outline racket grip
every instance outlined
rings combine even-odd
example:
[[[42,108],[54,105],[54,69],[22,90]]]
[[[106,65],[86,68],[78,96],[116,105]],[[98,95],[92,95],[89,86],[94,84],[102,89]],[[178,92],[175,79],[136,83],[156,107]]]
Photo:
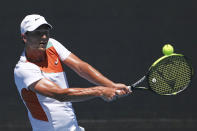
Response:
[[[127,89],[128,87],[129,91],[133,91],[131,89],[133,88],[131,86],[127,86]]]
[[[132,87],[131,86],[127,86],[127,89],[128,87],[129,91],[133,91],[131,89]],[[120,90],[116,90],[117,93],[120,93],[122,91]]]

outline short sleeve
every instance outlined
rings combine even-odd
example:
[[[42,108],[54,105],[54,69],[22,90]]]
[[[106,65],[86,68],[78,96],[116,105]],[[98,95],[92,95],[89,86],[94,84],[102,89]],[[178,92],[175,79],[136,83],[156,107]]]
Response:
[[[61,43],[54,39],[50,38],[49,40],[52,44],[57,52],[61,61],[64,61],[71,53],[69,50],[64,47]]]
[[[36,65],[29,63],[23,63],[23,66],[22,64],[16,65],[14,72],[15,82],[18,88],[26,88],[32,84],[33,83],[45,77],[42,74],[40,69]]]

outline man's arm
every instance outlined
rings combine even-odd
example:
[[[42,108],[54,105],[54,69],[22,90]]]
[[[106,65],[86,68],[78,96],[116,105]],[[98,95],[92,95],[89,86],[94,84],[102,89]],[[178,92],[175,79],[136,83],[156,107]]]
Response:
[[[94,84],[103,86],[112,87],[120,89],[124,89],[127,92],[129,92],[128,87],[127,89],[126,85],[122,84],[117,84],[113,82],[104,76],[98,71],[90,65],[87,63],[83,61],[76,56],[72,53],[62,62],[65,64],[77,73],[77,74],[86,79],[92,83],[94,83]]]
[[[77,102],[82,101],[93,98],[98,97],[100,97],[107,101],[111,101],[117,95],[121,95],[125,94],[123,91],[119,92],[119,91],[117,92],[115,88],[111,88],[100,86],[93,87],[89,88],[69,88],[63,89],[51,81],[45,78],[35,82],[28,87],[31,90],[42,95],[53,98],[62,102],[62,101],[66,101]]]

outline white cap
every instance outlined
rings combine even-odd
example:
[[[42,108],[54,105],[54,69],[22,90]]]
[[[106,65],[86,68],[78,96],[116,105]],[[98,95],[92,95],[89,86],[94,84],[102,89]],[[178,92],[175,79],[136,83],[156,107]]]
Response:
[[[23,34],[27,32],[28,31],[33,31],[39,27],[40,26],[44,24],[46,24],[51,28],[53,27],[46,21],[44,17],[36,14],[31,14],[33,15],[27,15],[23,20],[21,23],[21,34]]]

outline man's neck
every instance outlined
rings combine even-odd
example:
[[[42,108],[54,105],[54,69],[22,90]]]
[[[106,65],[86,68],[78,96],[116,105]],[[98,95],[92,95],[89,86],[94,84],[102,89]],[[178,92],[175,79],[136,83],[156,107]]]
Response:
[[[46,57],[46,52],[37,50],[33,50],[28,48],[25,48],[25,55],[28,61],[34,63],[41,62],[45,61]]]

